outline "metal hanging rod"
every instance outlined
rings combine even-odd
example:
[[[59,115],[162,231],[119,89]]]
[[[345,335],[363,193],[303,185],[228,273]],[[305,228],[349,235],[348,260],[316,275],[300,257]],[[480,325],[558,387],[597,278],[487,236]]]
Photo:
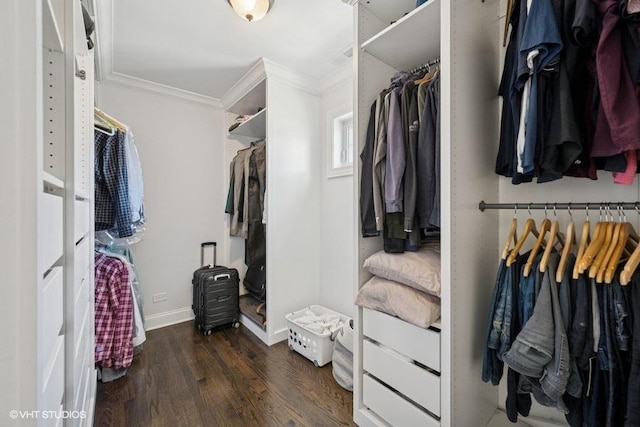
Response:
[[[556,202],[547,203],[486,203],[482,200],[479,204],[479,210],[483,212],[487,209],[525,209],[529,210],[556,209],[596,209],[608,207],[625,210],[636,210],[640,209],[640,202],[605,202],[569,203],[554,203]]]
[[[409,71],[410,75],[418,72],[424,69],[427,69],[434,65],[436,65],[440,63],[440,57],[437,58],[431,61],[429,61]]]

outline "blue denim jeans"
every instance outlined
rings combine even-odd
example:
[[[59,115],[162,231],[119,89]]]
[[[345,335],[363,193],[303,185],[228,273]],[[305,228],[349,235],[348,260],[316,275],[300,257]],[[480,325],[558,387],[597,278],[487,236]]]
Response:
[[[566,411],[562,396],[566,389],[570,371],[568,342],[562,321],[557,285],[555,277],[559,257],[558,253],[553,253],[543,277],[542,286],[534,308],[534,313],[515,340],[503,359],[508,366],[518,372],[534,379],[539,379],[540,389],[544,392],[544,396],[534,394],[538,401],[544,405],[557,406],[561,411]],[[537,384],[533,384],[535,392]]]
[[[503,374],[503,363],[496,353],[499,346],[499,341],[500,333],[494,330],[494,320],[499,302],[502,296],[507,268],[504,260],[501,260],[498,268],[488,315],[487,326],[485,335],[486,341],[484,351],[482,373],[482,381],[487,382],[491,381],[493,385],[498,385]],[[504,308],[502,308],[502,319],[504,316]]]

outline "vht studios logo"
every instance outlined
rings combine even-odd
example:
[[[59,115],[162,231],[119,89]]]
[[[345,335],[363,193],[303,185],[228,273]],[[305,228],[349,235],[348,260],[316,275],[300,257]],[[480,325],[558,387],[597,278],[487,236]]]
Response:
[[[85,419],[87,415],[86,411],[47,411],[45,410],[41,411],[37,410],[31,411],[26,411],[10,410],[9,413],[9,417],[14,420],[19,419]]]

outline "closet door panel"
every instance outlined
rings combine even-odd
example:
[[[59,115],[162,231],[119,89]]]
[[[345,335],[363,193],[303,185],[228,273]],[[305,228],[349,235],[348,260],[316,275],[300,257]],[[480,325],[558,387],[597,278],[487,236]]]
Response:
[[[54,350],[54,345],[58,338],[62,328],[63,322],[63,284],[64,276],[62,267],[56,267],[44,278],[41,296],[41,300],[38,305],[39,307],[39,318],[38,341],[39,370],[41,373],[48,358]]]
[[[373,310],[367,309],[363,309],[363,335],[372,339],[398,352],[411,358],[436,371],[440,371],[440,334],[434,330],[420,328],[403,321],[395,317]]]
[[[440,426],[440,422],[409,402],[368,375],[363,375],[363,403],[374,411],[379,416],[392,426],[412,426],[435,427]]]

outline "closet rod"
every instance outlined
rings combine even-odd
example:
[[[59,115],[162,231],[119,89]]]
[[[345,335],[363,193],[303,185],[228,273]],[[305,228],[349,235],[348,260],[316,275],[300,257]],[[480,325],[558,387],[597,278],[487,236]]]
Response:
[[[569,203],[558,203],[554,202],[548,203],[488,203],[481,201],[479,204],[479,210],[483,212],[487,209],[526,209],[531,210],[554,209],[566,209],[575,210],[584,209],[592,209],[596,210],[600,208],[607,207],[626,210],[635,210],[640,209],[640,202],[605,202]]]
[[[435,65],[440,63],[440,57],[437,58],[431,61],[429,61],[409,71],[410,74],[413,74],[424,69],[428,69],[430,66]]]

